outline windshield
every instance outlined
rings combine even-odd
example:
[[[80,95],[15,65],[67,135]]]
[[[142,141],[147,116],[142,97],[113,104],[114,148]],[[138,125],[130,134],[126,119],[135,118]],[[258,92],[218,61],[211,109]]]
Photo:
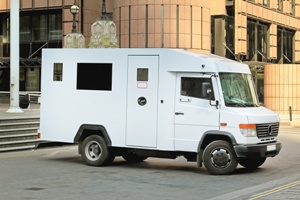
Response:
[[[220,73],[220,80],[224,98],[225,104],[226,106],[233,107],[256,107],[258,106],[258,102],[253,82],[252,77],[250,74],[228,73]]]

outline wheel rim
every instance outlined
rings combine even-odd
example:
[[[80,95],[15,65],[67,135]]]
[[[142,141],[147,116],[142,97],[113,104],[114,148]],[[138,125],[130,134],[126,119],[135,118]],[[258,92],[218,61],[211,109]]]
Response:
[[[101,157],[102,149],[99,143],[95,141],[92,141],[88,142],[85,148],[85,154],[88,159],[92,161],[96,161],[97,160]]]
[[[230,151],[224,148],[216,148],[218,149],[214,149],[211,153],[211,161],[212,165],[218,168],[225,168],[229,166],[231,162],[231,156]]]

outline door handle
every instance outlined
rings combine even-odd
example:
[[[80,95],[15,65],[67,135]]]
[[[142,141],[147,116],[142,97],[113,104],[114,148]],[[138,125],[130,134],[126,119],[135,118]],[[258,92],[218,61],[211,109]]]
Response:
[[[175,115],[184,115],[184,113],[180,111],[179,112],[175,112]]]

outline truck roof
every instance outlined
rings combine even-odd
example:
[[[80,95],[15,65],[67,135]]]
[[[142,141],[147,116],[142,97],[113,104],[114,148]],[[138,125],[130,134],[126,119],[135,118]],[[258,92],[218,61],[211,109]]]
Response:
[[[161,67],[167,66],[167,71],[172,72],[189,72],[212,73],[221,72],[242,73],[251,74],[248,65],[232,60],[219,56],[213,54],[203,53],[182,49],[158,48],[127,48],[93,49],[85,48],[83,49],[43,49],[43,53],[47,53],[48,56],[57,56],[61,58],[65,56],[72,56],[72,60],[80,62],[84,61],[89,62],[101,62],[103,58],[107,59],[111,56],[111,59],[118,59],[125,58],[130,55],[159,55],[161,58]]]
[[[249,69],[248,65],[232,60],[216,55],[212,54],[196,52],[182,49],[170,49],[171,51],[178,52],[178,55],[173,55],[174,59],[176,59],[177,66],[173,66],[167,71],[194,72],[223,72],[240,73],[244,73],[249,74],[251,73]],[[184,56],[189,56],[189,58],[182,59],[184,58],[181,57],[186,57]],[[181,63],[184,59],[185,63]],[[187,63],[186,61],[187,59],[188,61]],[[186,67],[181,67],[184,66]]]

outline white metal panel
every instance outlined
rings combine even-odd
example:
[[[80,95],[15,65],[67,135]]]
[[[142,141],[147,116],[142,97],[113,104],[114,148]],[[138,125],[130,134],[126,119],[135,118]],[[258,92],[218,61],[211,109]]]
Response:
[[[257,143],[262,142],[256,137],[250,138],[244,137],[241,133],[239,128],[239,124],[257,124],[270,123],[279,122],[279,119],[277,114],[270,110],[264,107],[227,107],[224,105],[220,114],[220,122],[225,123],[228,125],[220,128],[222,129],[220,130],[232,133],[235,137],[237,143],[250,143],[249,141],[250,139],[253,143]]]
[[[43,58],[41,108],[41,136],[43,140],[59,141],[64,142],[73,142],[75,136],[79,128],[83,124],[101,125],[105,127],[114,146],[125,146],[126,116],[126,104],[127,68],[123,66],[127,59],[127,53],[123,52],[108,50],[110,51],[104,51],[84,49],[61,49],[57,50],[52,49],[48,50],[43,50]],[[80,90],[76,90],[77,72],[77,63],[112,63],[113,76],[112,91]],[[63,63],[63,77],[62,81],[53,81],[53,63]]]
[[[127,110],[127,118],[126,141],[126,145],[134,146],[153,147],[153,148],[157,147],[157,118],[158,96],[158,68],[159,56],[128,56],[128,69]],[[148,68],[148,81],[142,81],[144,82],[137,81],[137,68]],[[139,105],[139,98],[144,98],[145,104]]]
[[[214,106],[210,105],[209,100],[184,96],[180,95],[181,85],[181,78],[184,77],[210,78],[210,75],[206,75],[195,73],[178,73],[177,76],[176,94],[175,101],[175,117],[174,121],[175,127],[175,149],[178,150],[196,152],[200,140],[202,136],[206,131],[213,130],[219,130],[219,112],[221,111]],[[219,99],[217,83],[215,79],[216,78],[212,78],[212,82],[214,90],[215,99]]]

